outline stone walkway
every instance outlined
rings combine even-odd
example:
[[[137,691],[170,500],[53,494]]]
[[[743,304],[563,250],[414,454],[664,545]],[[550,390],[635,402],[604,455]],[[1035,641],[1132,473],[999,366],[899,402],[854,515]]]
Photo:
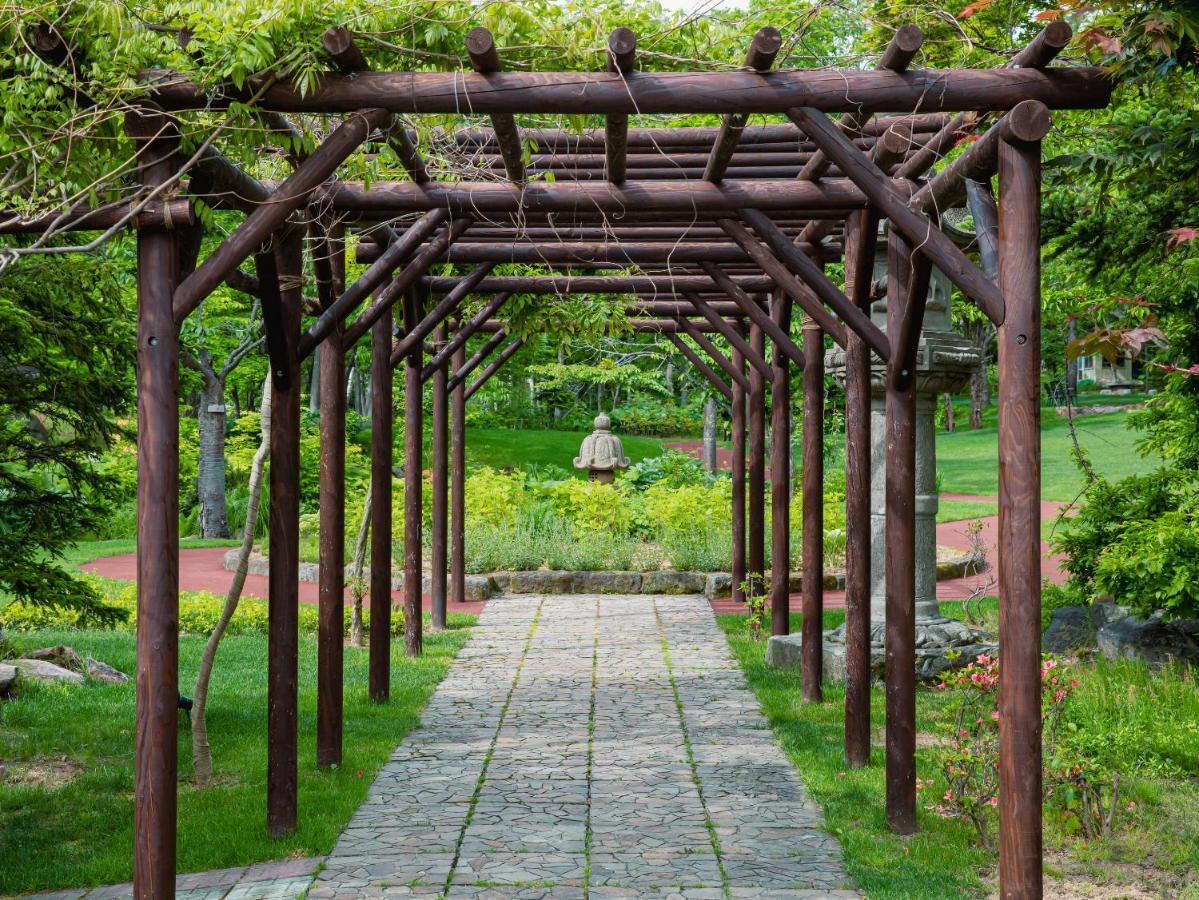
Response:
[[[640,596],[523,597],[492,601],[422,717],[422,726],[405,740],[382,771],[310,889],[308,898],[411,896],[526,898],[641,897],[855,897],[835,840],[821,829],[822,817],[773,737],[703,598]]]

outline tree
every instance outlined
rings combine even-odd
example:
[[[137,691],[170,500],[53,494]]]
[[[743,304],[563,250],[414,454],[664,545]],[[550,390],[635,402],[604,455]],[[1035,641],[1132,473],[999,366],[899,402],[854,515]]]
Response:
[[[135,338],[126,281],[119,277],[122,247],[114,247],[118,254],[57,260],[38,259],[8,272],[0,282],[0,440],[0,590],[23,602],[85,610],[87,618],[112,621],[122,615],[102,602],[94,588],[56,564],[74,540],[97,524],[122,487],[119,477],[94,465],[99,455],[111,447],[131,409]]]

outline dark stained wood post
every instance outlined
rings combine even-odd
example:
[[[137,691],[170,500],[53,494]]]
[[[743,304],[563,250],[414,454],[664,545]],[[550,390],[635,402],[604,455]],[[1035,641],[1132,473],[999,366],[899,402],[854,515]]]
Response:
[[[270,500],[269,530],[268,721],[267,824],[272,838],[294,832],[297,819],[297,731],[299,560],[300,406],[301,382],[298,349],[302,301],[303,235],[297,227],[275,235],[273,255],[278,279],[278,334],[273,337],[279,357],[272,361]]]
[[[750,389],[748,395],[748,421],[749,445],[747,459],[748,499],[747,569],[752,593],[759,594],[764,585],[765,555],[765,378],[752,366],[749,371]],[[758,325],[750,325],[750,346],[760,355],[765,356],[765,335]]]
[[[911,383],[888,377],[886,391],[886,485],[885,612],[886,748],[887,821],[892,830],[905,835],[916,830],[915,752],[915,392]],[[894,341],[907,306],[906,289],[911,269],[911,247],[894,230],[889,235],[887,316],[888,334]]]
[[[735,379],[732,383],[731,426],[732,452],[732,495],[731,500],[732,522],[731,597],[735,602],[744,603],[746,598],[742,585],[746,580],[746,504],[745,500],[746,480],[746,406],[747,390]],[[734,348],[732,360],[737,372],[745,372],[745,358],[741,352]]]
[[[870,594],[871,540],[870,505],[871,475],[871,360],[869,348],[861,338],[851,332],[845,349],[846,455],[846,612],[845,633],[846,657],[844,758],[848,768],[861,768],[869,763],[871,738],[870,714],[872,674],[870,664],[871,601]],[[860,212],[848,217],[845,234],[845,295],[865,312],[869,310],[878,219],[868,212]]]
[[[1041,663],[1040,498],[1040,249],[1039,245],[1040,141],[1021,140],[1019,135],[1005,134],[999,150],[999,287],[1006,301],[1006,318],[999,330],[999,530],[998,569],[1000,608],[999,634],[1001,665],[999,704],[1000,750],[1000,895],[1004,898],[1038,898],[1042,896],[1042,792],[1040,668]]]
[[[805,360],[803,374],[802,459],[802,662],[801,695],[805,702],[822,703],[823,649],[823,482],[824,354],[823,333],[819,326],[809,319],[805,319],[802,329]]]
[[[393,322],[392,307],[386,307],[372,327],[371,356],[371,531],[369,673],[369,696],[377,703],[388,702],[390,690],[392,529],[393,401],[392,367],[390,362]]]
[[[465,602],[465,549],[464,538],[465,516],[465,480],[466,402],[465,395],[466,385],[463,380],[451,391],[451,459],[450,470],[451,562],[450,593],[451,601],[455,603]],[[462,344],[453,355],[451,364],[455,373],[461,370],[466,361],[466,345]]]
[[[434,631],[446,628],[447,598],[447,525],[448,427],[448,377],[445,366],[439,366],[432,375],[432,452],[431,571],[431,624]],[[443,324],[436,330],[435,345],[440,348],[447,341],[447,327]]]
[[[318,661],[317,766],[339,766],[342,757],[343,704],[345,493],[345,369],[341,340],[343,329],[340,322],[322,344],[319,356],[320,374],[320,557],[318,603]],[[344,243],[338,242],[338,251],[344,254]]]
[[[771,544],[772,552],[770,598],[772,635],[785,635],[789,633],[790,509],[790,364],[787,357],[776,345],[772,357],[774,372],[771,391],[771,426],[770,459],[772,530]],[[772,300],[772,317],[784,332],[789,332],[791,317],[791,299],[784,291],[776,291]]]
[[[172,301],[179,274],[178,238],[165,227],[151,227],[137,231],[138,274],[137,379],[138,423],[136,710],[134,895],[139,898],[171,898],[175,896],[177,781],[178,624],[178,331],[173,320]],[[125,121],[131,136],[139,140],[138,178],[144,187],[159,187],[171,177],[178,163],[173,157],[179,146],[179,132],[164,116],[147,113],[130,113]]]
[[[404,481],[404,578],[403,586],[405,651],[408,656],[419,656],[422,651],[422,586],[423,576],[422,553],[422,501],[423,479],[422,466],[423,414],[422,349],[418,344],[405,359],[405,408],[404,431],[405,454]],[[413,290],[407,292],[404,299],[405,330],[414,331],[421,319],[420,294]]]

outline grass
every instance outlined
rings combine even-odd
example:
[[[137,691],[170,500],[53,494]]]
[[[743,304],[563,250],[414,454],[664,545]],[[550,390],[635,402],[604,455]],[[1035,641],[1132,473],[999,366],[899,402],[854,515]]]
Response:
[[[946,492],[987,496],[996,496],[998,488],[997,425],[993,408],[984,419],[984,427],[973,431],[963,427],[952,433],[938,432],[937,437],[937,465],[942,490]],[[1101,476],[1119,478],[1144,472],[1157,464],[1155,458],[1143,458],[1134,447],[1140,435],[1127,427],[1127,413],[1118,412],[1075,419],[1080,443]],[[1072,444],[1067,421],[1049,408],[1042,410],[1042,499],[1068,501],[1075,497],[1085,482],[1071,455]]]
[[[939,500],[936,520],[938,524],[977,519],[997,515],[998,511],[997,502],[991,502],[963,500],[941,497]]]
[[[299,828],[294,834],[274,842],[265,832],[266,638],[259,635],[228,636],[222,644],[210,693],[209,728],[216,769],[216,784],[201,792],[191,781],[190,733],[184,717],[179,728],[180,769],[178,859],[180,872],[238,866],[267,860],[327,853],[354,810],[361,804],[373,777],[405,734],[417,724],[419,713],[466,638],[474,617],[457,615],[445,633],[426,632],[424,657],[413,660],[404,657],[402,643],[393,643],[391,703],[379,706],[366,699],[368,651],[345,648],[345,758],[339,769],[319,770],[315,767],[316,647],[314,638],[300,637],[299,674]],[[0,894],[122,882],[131,878],[135,690],[132,682],[122,685],[89,684],[85,689],[33,684],[22,685],[18,696],[0,705],[0,758],[7,762],[73,759],[85,768],[75,779],[54,789],[0,783]],[[46,631],[9,636],[20,650],[63,642],[131,674],[135,670],[132,635],[94,631]],[[181,686],[192,685],[205,638],[186,634],[180,638]]]
[[[76,568],[86,563],[99,558],[127,554],[136,552],[136,537],[89,541],[81,541],[73,546],[64,549],[63,561],[66,568]],[[230,539],[205,539],[184,537],[180,541],[180,549],[188,549],[218,547],[234,547],[240,545],[240,540]]]
[[[573,471],[573,460],[577,457],[583,438],[591,432],[527,429],[470,429],[466,433],[467,465],[486,465],[495,468],[541,466],[553,465]],[[633,464],[647,457],[660,455],[668,439],[627,436],[621,435],[621,441],[625,454]]]
[[[1046,895],[1068,882],[1079,889],[1107,883],[1143,885],[1154,895],[1199,898],[1193,886],[1199,882],[1199,700],[1193,674],[1174,670],[1153,673],[1140,663],[1099,661],[1078,665],[1079,687],[1070,699],[1063,725],[1094,736],[1095,752],[1121,772],[1121,798],[1116,830],[1109,838],[1085,843],[1063,822],[1046,817],[1047,871],[1065,880],[1047,880]],[[750,638],[743,615],[724,615],[717,618],[782,747],[802,775],[811,794],[824,808],[826,827],[840,839],[850,873],[869,898],[982,897],[994,891],[994,856],[975,845],[973,829],[919,808],[917,833],[907,837],[891,834],[884,817],[885,777],[881,739],[876,739],[868,768],[850,771],[843,764],[843,687],[825,682],[825,703],[810,706],[800,701],[800,673],[765,666],[764,643]],[[948,696],[922,688],[917,693],[917,734],[937,734],[950,720]],[[931,747],[917,748],[917,770],[926,780],[938,771]],[[877,687],[872,692],[872,731],[883,728],[884,691]],[[823,619],[826,629],[842,623],[844,611],[829,611]],[[994,627],[996,600],[982,601],[990,627]],[[944,614],[961,618],[961,603],[941,603]],[[802,617],[794,614],[790,629],[798,632]],[[1170,709],[1170,723],[1162,723],[1161,709]]]

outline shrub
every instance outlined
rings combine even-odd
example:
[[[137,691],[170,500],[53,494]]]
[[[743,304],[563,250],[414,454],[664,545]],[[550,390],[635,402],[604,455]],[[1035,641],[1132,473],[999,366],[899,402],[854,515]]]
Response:
[[[708,472],[699,459],[692,455],[668,448],[660,455],[646,458],[630,466],[623,474],[621,480],[639,490],[643,490],[654,484],[664,484],[670,487],[710,484],[719,477]]]
[[[549,505],[535,503],[523,512],[512,525],[498,528],[483,527],[466,531],[466,565],[469,572],[532,570],[543,567],[562,570],[625,569],[636,567],[638,553],[644,546],[641,541],[617,532],[602,530],[587,534],[586,540],[579,540],[574,523],[555,512]]]
[[[610,532],[627,534],[633,515],[633,507],[637,502],[636,493],[622,484],[606,484],[578,479],[569,479],[546,486],[546,493],[557,512],[573,523],[577,535],[586,536],[589,541],[599,532]]]
[[[489,467],[483,467],[469,474],[465,482],[465,509],[467,526],[475,528],[497,528],[515,520],[521,508],[525,493],[525,476],[521,472],[504,473]]]
[[[650,399],[641,399],[613,408],[609,413],[615,428],[623,433],[634,435],[657,436],[669,436],[694,434],[702,430],[702,417],[696,409],[683,407]]]

